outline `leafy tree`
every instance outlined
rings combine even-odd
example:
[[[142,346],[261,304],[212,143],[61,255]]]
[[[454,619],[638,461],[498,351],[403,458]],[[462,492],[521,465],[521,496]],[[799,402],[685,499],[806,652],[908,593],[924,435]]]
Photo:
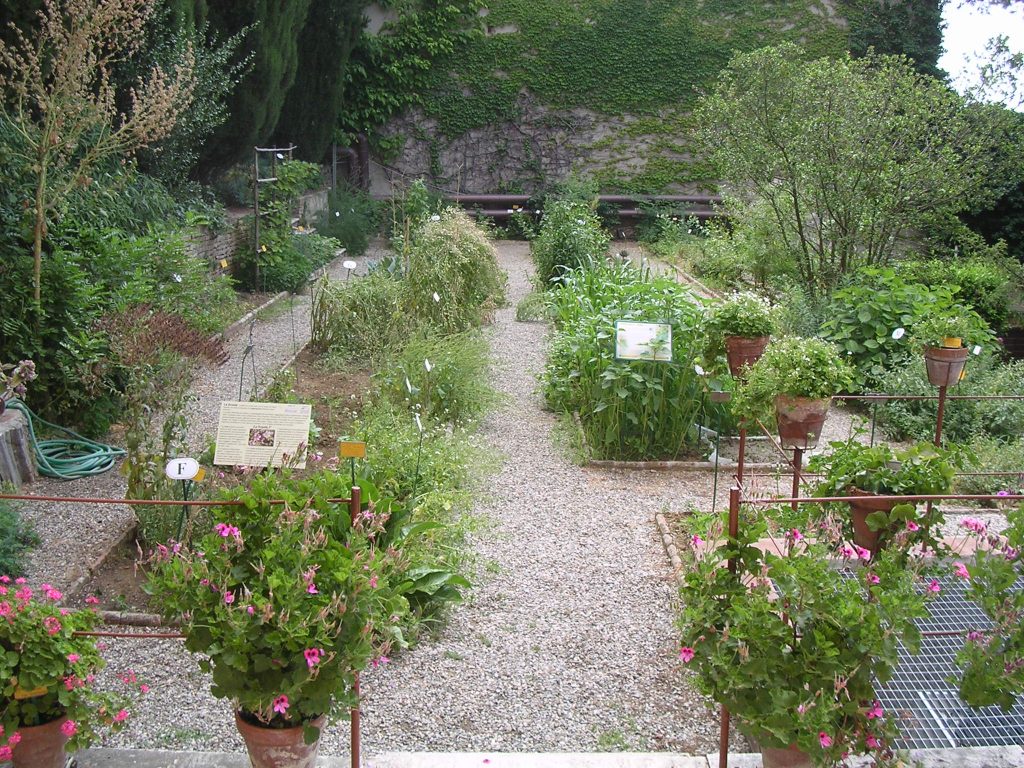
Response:
[[[246,30],[243,48],[252,52],[251,67],[235,88],[228,101],[229,119],[217,129],[204,148],[201,161],[205,175],[227,168],[251,155],[253,147],[270,139],[277,125],[286,96],[295,81],[299,63],[300,34],[305,27],[311,0],[259,0],[243,3],[236,0],[207,0],[208,12],[207,18],[212,28],[225,39]],[[304,95],[311,100],[319,99],[319,94],[314,91]]]
[[[943,77],[945,73],[937,65],[942,49],[942,7],[945,0],[844,0],[841,6],[850,26],[850,51],[857,56],[867,55],[870,50],[880,54],[905,55],[912,59],[918,71],[936,77]]]
[[[34,198],[29,208],[32,219],[34,300],[39,307],[43,242],[47,232],[47,221],[75,188],[91,184],[90,172],[108,158],[127,155],[166,135],[191,99],[194,85],[192,50],[184,49],[180,63],[171,71],[156,67],[130,89],[129,106],[124,112],[117,107],[117,94],[111,78],[113,66],[136,52],[142,41],[145,23],[152,9],[151,0],[44,0],[37,30],[14,30],[12,43],[0,42],[0,91],[4,98],[4,121],[17,138],[10,143],[11,160],[23,166],[32,180]]]
[[[295,81],[287,95],[275,133],[277,144],[293,141],[298,145],[297,157],[315,162],[322,159],[332,139],[342,107],[342,100],[345,89],[345,75],[348,61],[364,26],[364,12],[369,0],[312,0],[306,25],[301,34],[298,70]]]
[[[939,81],[917,73],[905,57],[878,56],[805,61],[798,46],[785,45],[737,55],[722,73],[714,93],[702,99],[698,112],[705,147],[733,192],[733,205],[742,211],[752,196],[771,210],[775,234],[793,256],[802,284],[813,298],[830,292],[842,276],[863,266],[885,264],[899,248],[914,241],[920,232],[977,202],[992,199],[1012,177],[1011,169],[1021,163],[1021,131],[999,110],[971,105]]]

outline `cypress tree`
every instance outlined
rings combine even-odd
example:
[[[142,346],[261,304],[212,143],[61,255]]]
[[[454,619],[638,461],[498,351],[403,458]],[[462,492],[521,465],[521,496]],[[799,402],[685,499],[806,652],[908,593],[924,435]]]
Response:
[[[305,26],[311,0],[259,0],[243,3],[232,0],[206,0],[208,22],[225,39],[250,26],[240,52],[252,51],[252,67],[235,88],[228,102],[230,117],[213,135],[204,148],[201,164],[207,176],[250,157],[253,146],[267,142],[274,133],[288,91],[294,82],[299,62],[300,34]]]
[[[293,142],[298,145],[297,157],[317,163],[322,160],[337,126],[345,87],[345,72],[350,56],[364,25],[364,12],[369,0],[312,0],[305,27],[302,32],[298,72],[294,83],[287,95],[275,134],[276,143]]]

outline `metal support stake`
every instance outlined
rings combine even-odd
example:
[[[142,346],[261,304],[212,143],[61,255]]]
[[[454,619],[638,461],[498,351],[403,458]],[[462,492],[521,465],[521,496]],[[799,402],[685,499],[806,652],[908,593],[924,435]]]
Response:
[[[719,453],[720,443],[721,421],[721,409],[719,409],[716,415],[715,461],[714,470],[712,509],[712,515],[714,515],[716,510],[717,490],[719,475]]]
[[[736,476],[738,481],[742,484],[744,472],[745,454],[747,431],[745,425],[741,425],[740,431],[739,450],[737,470]]]
[[[730,728],[730,715],[726,706],[720,705],[720,714],[719,768],[728,768],[728,744]],[[728,529],[730,544],[735,544],[738,534],[740,494],[740,489],[737,485],[730,489]],[[735,559],[731,557],[728,562],[729,571],[735,575],[736,569]],[[744,431],[741,431],[741,444],[744,436]]]
[[[180,543],[181,542],[188,509],[188,503],[183,503],[179,517],[176,541]],[[188,502],[189,500],[189,481],[185,479],[181,480],[182,488],[183,502]]]
[[[794,447],[793,468],[792,497],[794,500],[792,503],[792,508],[794,512],[798,511],[799,506],[796,500],[799,496],[803,455],[804,449],[799,447]]]
[[[878,402],[877,400],[872,403],[871,431],[870,436],[870,447],[874,447],[877,416],[877,410]]]
[[[936,446],[941,446],[941,438],[944,419],[944,415],[947,392],[947,387],[944,385],[939,387],[938,404],[935,437],[934,442]]]
[[[353,689],[357,702],[357,706],[351,710],[350,728],[351,732],[350,744],[351,760],[351,768],[361,768],[361,712],[360,687],[360,677],[358,671],[354,673]],[[354,523],[361,511],[361,489],[354,484],[351,490],[350,513],[350,519]]]

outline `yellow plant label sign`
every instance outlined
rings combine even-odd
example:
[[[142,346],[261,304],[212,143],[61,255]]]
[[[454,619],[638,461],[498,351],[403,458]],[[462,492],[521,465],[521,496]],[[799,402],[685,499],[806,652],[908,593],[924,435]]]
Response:
[[[20,686],[16,686],[14,693],[14,698],[17,700],[24,700],[39,697],[45,695],[48,691],[47,686],[42,686],[31,691],[27,691]]]
[[[339,458],[357,458],[362,459],[366,457],[366,446],[365,442],[346,441],[339,442]]]

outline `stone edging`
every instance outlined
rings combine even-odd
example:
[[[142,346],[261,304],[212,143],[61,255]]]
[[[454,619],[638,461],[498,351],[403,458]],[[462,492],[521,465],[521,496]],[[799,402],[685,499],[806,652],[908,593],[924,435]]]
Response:
[[[673,571],[673,576],[677,584],[681,587],[683,582],[683,576],[682,572],[683,568],[679,552],[666,519],[663,513],[660,512],[655,515],[655,519],[663,545],[671,563]]]
[[[107,560],[115,550],[129,542],[137,529],[137,520],[133,519],[116,535],[104,549],[102,553],[86,566],[85,571],[75,579],[67,589],[67,597],[75,597],[85,585],[105,564]]]

